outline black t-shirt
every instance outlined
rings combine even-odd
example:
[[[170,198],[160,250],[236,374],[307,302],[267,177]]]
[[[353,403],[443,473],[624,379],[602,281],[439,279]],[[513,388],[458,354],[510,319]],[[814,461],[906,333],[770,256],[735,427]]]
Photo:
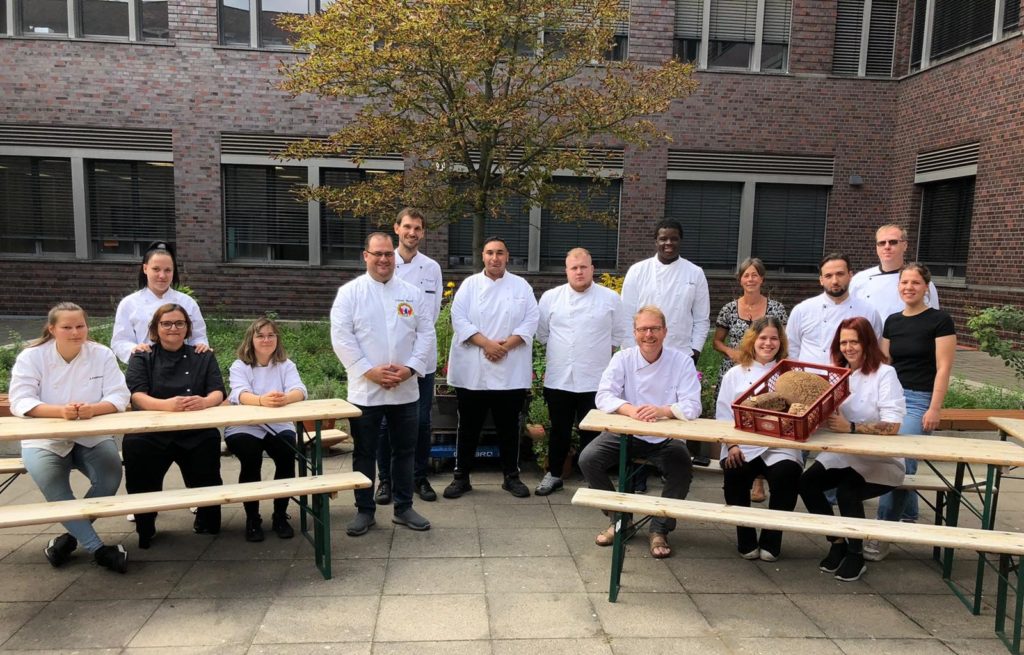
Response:
[[[910,317],[898,313],[890,315],[885,321],[883,329],[883,337],[889,340],[889,353],[901,385],[905,389],[929,392],[933,390],[934,382],[937,371],[935,342],[937,338],[956,334],[953,320],[946,312],[928,307],[924,312]]]

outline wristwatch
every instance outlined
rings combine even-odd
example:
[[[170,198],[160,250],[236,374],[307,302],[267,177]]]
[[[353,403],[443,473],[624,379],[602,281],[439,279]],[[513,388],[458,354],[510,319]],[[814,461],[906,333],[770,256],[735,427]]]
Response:
[[[853,422],[850,422],[850,432],[851,434],[856,432],[856,428],[857,424]]]

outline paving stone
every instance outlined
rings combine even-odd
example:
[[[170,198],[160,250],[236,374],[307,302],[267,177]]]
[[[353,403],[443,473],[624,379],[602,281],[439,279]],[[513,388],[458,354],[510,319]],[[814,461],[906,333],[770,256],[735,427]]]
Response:
[[[601,626],[596,617],[591,603],[586,594],[550,593],[502,593],[487,595],[491,637],[499,639],[534,638],[580,638],[595,637],[601,635]]]
[[[389,565],[386,559],[332,559],[332,577],[329,581],[324,579],[319,569],[314,566],[312,560],[299,559],[291,562],[277,592],[278,597],[303,596],[316,596],[379,595],[383,587],[385,571]]]
[[[56,598],[76,580],[87,571],[92,564],[83,562],[75,562],[56,569],[47,563],[31,564],[14,564],[0,563],[0,580],[2,580],[2,589],[3,601],[49,601]]]
[[[244,540],[244,521],[241,529],[229,530],[223,529],[214,541],[201,555],[202,560],[233,560],[244,561],[278,559],[296,559],[300,550],[307,553],[311,561],[313,556],[312,546],[303,538],[279,539],[271,528],[269,516],[264,520],[263,527],[265,534],[265,541],[253,543]],[[298,522],[293,519],[292,524],[297,532]]]
[[[872,589],[881,594],[910,592],[918,594],[952,595],[948,585],[942,580],[940,567],[933,562],[909,560],[899,561],[891,561],[887,559],[882,562],[869,564],[871,575],[867,575],[863,578]]]
[[[44,602],[0,602],[0,645],[4,642],[27,622],[47,606]]]
[[[25,624],[4,644],[6,648],[43,649],[115,648],[124,647],[153,614],[160,602],[156,600],[105,600],[88,602],[70,601],[55,601],[50,603]]]
[[[885,597],[909,617],[935,637],[943,639],[963,638],[967,639],[976,638],[984,639],[994,636],[994,612],[975,617],[952,593],[942,595],[892,594]]]
[[[835,642],[846,655],[905,655],[910,652],[916,655],[951,655],[954,651],[937,639],[836,639]],[[996,651],[983,651],[990,655]]]
[[[676,577],[688,593],[738,593],[761,594],[781,593],[779,588],[755,563],[744,560],[738,556],[725,559],[690,559],[673,557],[665,561],[666,565]]]
[[[588,593],[605,633],[619,637],[701,637],[714,636],[714,632],[687,594],[657,594],[624,592],[619,594],[616,604],[608,602],[606,594]]]
[[[370,655],[372,648],[372,643],[368,641],[363,643],[338,642],[332,643],[326,642],[299,644],[255,644],[246,651],[246,655],[308,655],[315,653],[322,655]]]
[[[534,653],[548,655],[612,655],[613,651],[605,638],[570,638],[568,639],[516,639],[508,640],[496,639],[491,642],[493,655],[522,655],[526,653]]]
[[[392,546],[396,531],[391,529],[390,518],[386,524],[379,523],[367,533],[358,537],[350,537],[344,531],[344,526],[352,517],[350,516],[343,521],[332,521],[332,525],[340,526],[340,530],[331,531],[332,559],[348,559],[387,558],[392,555]],[[312,561],[312,552],[308,557]]]
[[[395,531],[391,552],[392,558],[463,557],[480,557],[480,539],[478,530],[466,528],[433,528],[422,533],[409,530]]]
[[[150,618],[129,643],[130,647],[181,647],[249,645],[272,601],[268,599],[219,598],[215,599],[167,599],[162,602]]]
[[[627,556],[624,565],[620,583],[623,591],[641,593],[649,592],[666,593],[679,593],[684,591],[683,587],[672,573],[666,560],[647,559]],[[610,583],[611,561],[611,549],[602,549],[596,552],[574,558],[588,592],[607,592]]]
[[[92,565],[59,596],[59,600],[77,600],[160,599],[165,598],[193,566],[193,562],[136,562],[129,557],[129,572],[124,575],[119,575],[99,566]]]
[[[483,567],[481,558],[417,558],[391,560],[388,564],[383,590],[384,595],[447,594],[482,594],[485,590]]]
[[[290,562],[276,560],[252,561],[210,561],[200,560],[186,573],[170,593],[169,598],[254,598],[275,596],[284,577],[290,568]]]
[[[217,537],[192,534],[191,521],[185,529],[166,529],[161,517],[157,524],[157,533],[153,540],[151,547],[147,549],[139,549],[137,536],[134,532],[126,534],[120,543],[125,547],[129,554],[129,561],[196,561],[214,542]]]
[[[882,597],[872,594],[850,595],[828,594],[790,594],[789,598],[830,638],[886,638],[929,637],[928,633]]]
[[[861,580],[853,582],[842,582],[836,579],[833,574],[820,571],[818,566],[820,559],[781,559],[776,562],[751,562],[756,566],[780,589],[786,594],[803,593],[847,595],[856,594],[870,594],[875,592],[866,582],[866,577],[871,575],[879,569],[895,565],[890,563],[883,567],[877,566],[873,563],[869,563],[869,572]]]
[[[567,505],[553,505],[551,508],[559,528],[588,528],[595,534],[608,524],[608,519],[598,510],[592,508]]]
[[[519,506],[513,505],[475,505],[475,510],[480,527],[508,526],[521,526],[532,529],[551,528],[559,527],[556,521],[555,516],[549,504],[546,502]]]
[[[429,611],[424,611],[424,598],[420,596],[382,596],[374,636],[375,641],[388,642],[467,640],[484,640],[491,636],[488,625],[487,602],[482,594],[470,595],[440,595],[429,598]]]
[[[722,638],[734,655],[844,655],[844,651],[831,640],[824,638],[773,638],[756,637],[750,638],[735,638],[730,635]]]
[[[246,645],[234,645],[200,646],[182,647],[163,647],[127,648],[121,651],[122,655],[245,655],[250,650]]]
[[[613,655],[649,655],[659,653],[671,653],[675,655],[732,655],[732,651],[727,647],[723,640],[716,637],[658,638],[612,637],[609,642]]]
[[[823,637],[824,635],[802,611],[782,594],[692,594],[691,598],[710,625],[721,634],[736,637]]]
[[[548,556],[564,557],[570,554],[567,546],[560,530],[556,528],[541,528],[525,527],[515,529],[493,528],[481,528],[479,532],[481,553],[485,557]]]
[[[34,538],[32,534],[28,534],[0,533],[0,562]]]
[[[474,505],[453,503],[449,501],[440,500],[432,503],[417,503],[415,508],[429,518],[433,529],[444,528],[479,528],[479,523]],[[441,489],[437,489],[438,496],[441,497]]]
[[[989,655],[997,653],[1004,654],[1009,652],[1003,644],[998,638],[989,638],[987,639],[951,639],[944,642],[946,646],[958,655]]]
[[[484,580],[488,593],[516,592],[583,592],[585,588],[574,560],[568,557],[516,557],[506,558],[491,557],[482,559]]]
[[[373,647],[373,655],[492,655],[491,642],[484,640],[476,641],[450,641],[428,642],[376,642]]]
[[[366,596],[278,598],[271,604],[258,628],[253,644],[284,644],[332,642],[369,642],[373,635],[375,619],[380,599],[375,595]]]

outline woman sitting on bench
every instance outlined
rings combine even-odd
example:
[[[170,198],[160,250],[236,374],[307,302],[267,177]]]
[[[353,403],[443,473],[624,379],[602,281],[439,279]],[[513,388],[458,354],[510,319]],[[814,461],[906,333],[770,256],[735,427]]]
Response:
[[[803,469],[803,460],[800,450],[739,445],[729,445],[721,454],[724,482],[725,502],[730,505],[749,507],[751,502],[751,487],[756,477],[763,476],[767,479],[770,491],[769,510],[793,511],[798,498],[800,476]],[[737,346],[738,364],[729,369],[722,378],[716,408],[716,420],[733,422],[732,403],[770,370],[778,361],[787,357],[787,341],[784,326],[780,320],[772,315],[755,319]],[[737,526],[737,548],[742,557],[749,560],[777,561],[781,551],[782,531],[763,529],[759,538],[755,528]]]
[[[835,365],[850,368],[853,372],[849,378],[851,394],[840,407],[840,411],[828,419],[828,429],[838,433],[896,435],[906,410],[903,392],[894,369],[887,364],[870,323],[864,317],[852,317],[841,322],[831,345],[831,355]],[[840,514],[845,517],[865,518],[863,500],[879,496],[903,484],[905,467],[903,458],[859,456],[825,452],[818,455],[815,462],[800,478],[800,495],[810,513],[832,516],[833,512],[824,492],[835,488]],[[831,547],[827,557],[820,562],[819,568],[842,581],[856,581],[866,570],[862,549],[862,540],[828,537]]]
[[[296,366],[287,356],[275,323],[268,318],[259,318],[250,325],[230,370],[230,392],[229,401],[233,404],[280,407],[305,399],[308,391],[299,376]],[[293,478],[295,474],[295,454],[296,434],[289,423],[227,427],[225,440],[228,448],[240,461],[239,483],[261,481],[261,471],[264,451],[273,459],[275,466],[275,479]],[[264,536],[258,501],[244,502],[246,517],[245,539],[251,542],[263,542]],[[294,534],[286,513],[288,501],[286,497],[274,499],[274,511],[272,517],[272,529],[282,539],[292,538]]]
[[[66,420],[85,420],[125,410],[130,394],[113,352],[108,348],[88,339],[88,323],[86,313],[77,305],[64,301],[51,309],[41,337],[19,354],[11,372],[10,397],[12,413],[17,416],[39,418],[62,418]],[[22,442],[22,455],[25,468],[49,502],[75,499],[70,484],[70,471],[76,468],[89,478],[90,486],[85,498],[113,496],[119,488],[122,473],[120,456],[112,436],[104,435],[73,440],[51,439],[35,439]],[[91,553],[97,564],[121,573],[126,571],[127,555],[122,545],[104,545],[88,520],[81,519],[62,523],[68,531],[50,540],[43,553],[55,568],[67,562],[79,544]]]
[[[198,411],[221,404],[225,396],[223,381],[216,359],[210,350],[199,353],[195,347],[186,344],[192,324],[187,312],[178,304],[165,304],[156,309],[149,327],[149,335],[153,342],[151,350],[134,353],[130,359],[126,378],[133,406],[139,410]],[[126,435],[123,442],[126,488],[129,494],[162,490],[164,476],[172,463],[177,463],[187,487],[220,486],[222,482],[220,475],[220,433],[216,428],[192,429]],[[197,509],[193,529],[197,534],[217,534],[220,529],[221,507],[217,505]],[[148,549],[155,534],[155,512],[134,515],[140,548]]]

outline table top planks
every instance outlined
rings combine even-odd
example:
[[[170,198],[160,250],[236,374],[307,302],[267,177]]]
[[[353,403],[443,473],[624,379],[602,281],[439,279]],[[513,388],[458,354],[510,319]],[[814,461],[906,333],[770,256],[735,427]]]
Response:
[[[72,439],[91,436],[205,428],[328,419],[349,418],[362,414],[357,407],[341,399],[303,400],[280,408],[242,405],[223,405],[194,412],[132,411],[105,415],[82,421],[69,421],[65,419],[5,417],[0,418],[0,441],[13,441],[42,438]]]
[[[1005,441],[940,436],[839,434],[822,429],[817,431],[804,443],[738,430],[729,422],[706,419],[687,421],[667,419],[650,423],[592,409],[580,424],[580,430],[607,431],[618,434],[636,434],[699,441],[796,449],[817,452],[831,452],[855,455],[910,457],[923,460],[974,463],[1007,466],[1024,466],[1024,448],[1017,444]],[[1019,434],[1024,438],[1024,421],[1013,421]],[[991,418],[993,424],[1014,420]]]
[[[995,416],[989,416],[988,421],[998,429],[1018,442],[1024,442],[1024,419]]]

